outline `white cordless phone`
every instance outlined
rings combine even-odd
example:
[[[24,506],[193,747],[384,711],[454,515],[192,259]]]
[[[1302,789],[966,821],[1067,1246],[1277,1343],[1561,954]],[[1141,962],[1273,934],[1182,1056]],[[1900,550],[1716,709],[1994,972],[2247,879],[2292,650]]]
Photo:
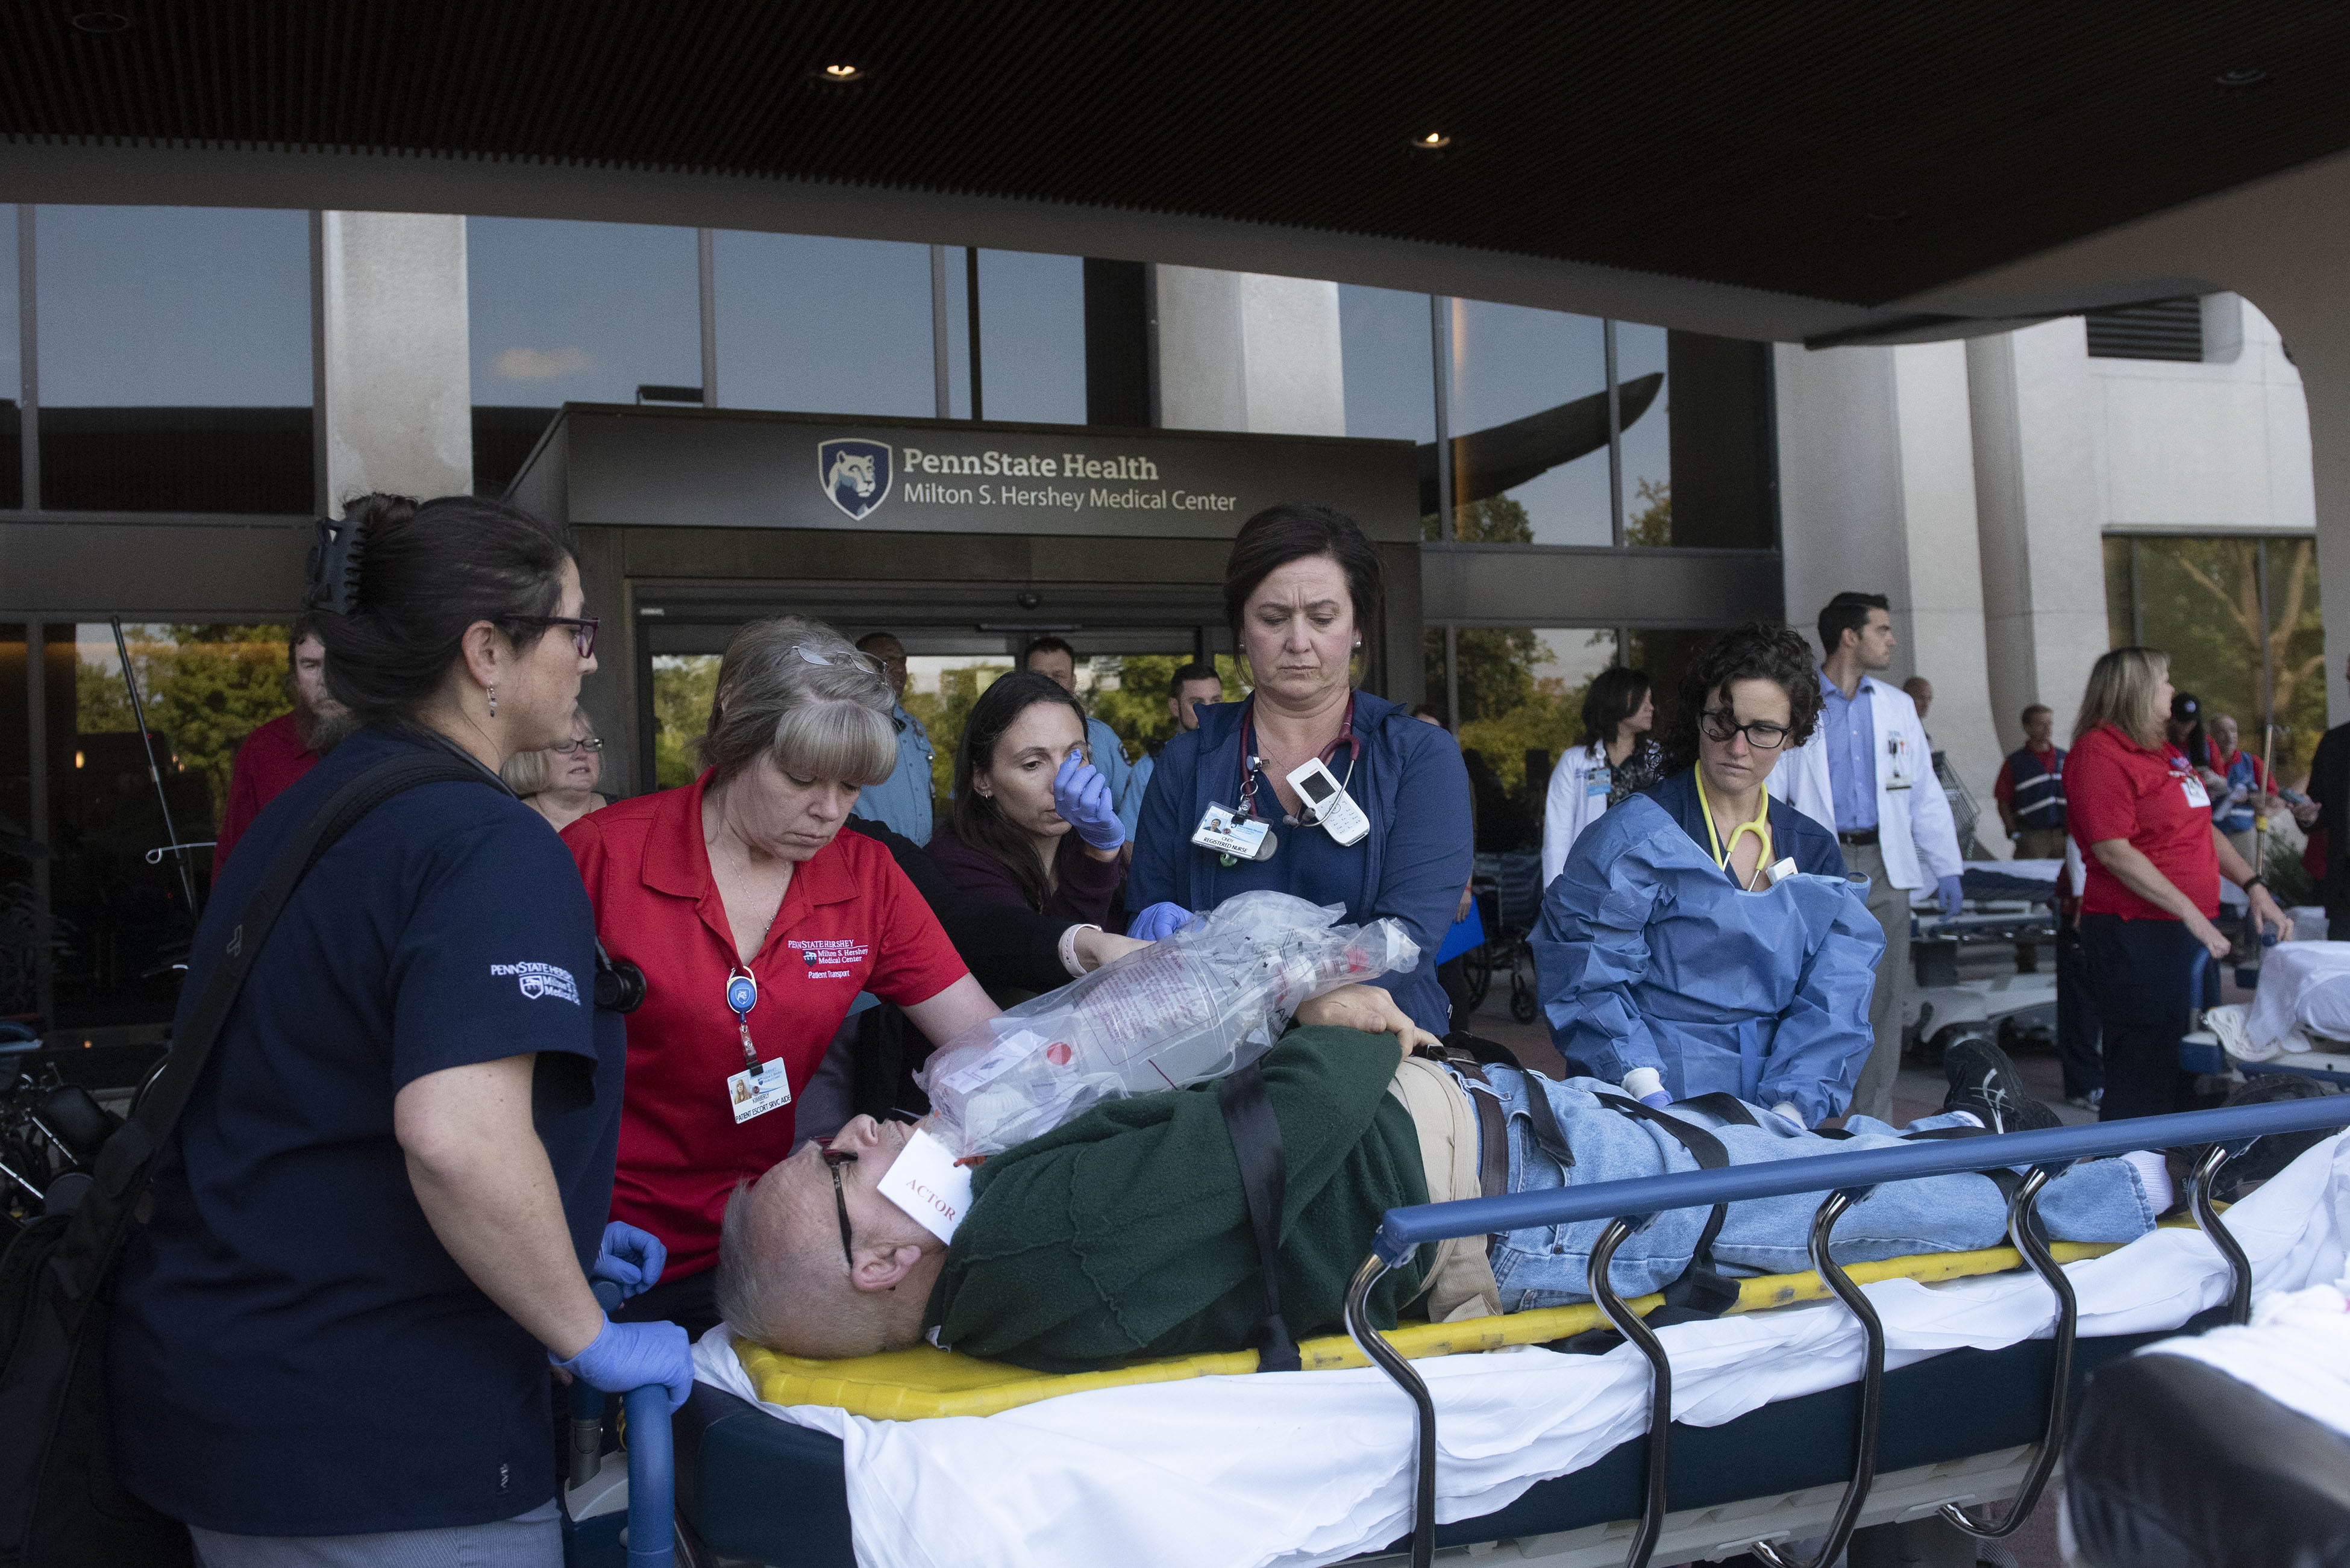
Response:
[[[1369,830],[1369,820],[1319,758],[1311,759],[1287,775],[1287,782],[1311,809],[1315,819],[1341,846],[1352,846],[1365,837]]]

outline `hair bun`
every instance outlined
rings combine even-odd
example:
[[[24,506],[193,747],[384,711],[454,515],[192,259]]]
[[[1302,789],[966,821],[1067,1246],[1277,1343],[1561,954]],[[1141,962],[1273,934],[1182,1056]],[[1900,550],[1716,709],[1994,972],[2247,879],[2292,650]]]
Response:
[[[353,514],[339,522],[321,517],[315,522],[316,537],[308,552],[306,564],[306,604],[309,608],[347,616],[358,606],[364,556],[367,518],[365,511],[354,507]]]

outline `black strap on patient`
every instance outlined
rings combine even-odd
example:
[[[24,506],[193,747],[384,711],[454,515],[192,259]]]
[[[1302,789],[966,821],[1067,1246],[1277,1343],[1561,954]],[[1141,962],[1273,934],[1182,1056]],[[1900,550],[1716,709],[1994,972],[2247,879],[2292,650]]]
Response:
[[[1285,1164],[1279,1125],[1267,1097],[1259,1063],[1253,1063],[1219,1082],[1216,1098],[1235,1153],[1257,1248],[1265,1312],[1253,1340],[1259,1351],[1258,1371],[1296,1371],[1302,1366],[1298,1350],[1281,1311],[1279,1240],[1285,1186]]]
[[[1727,1204],[1714,1204],[1694,1250],[1690,1264],[1663,1291],[1663,1303],[1645,1315],[1643,1321],[1655,1327],[1716,1318],[1739,1300],[1739,1286],[1715,1270],[1711,1248],[1726,1220]],[[1707,1129],[1632,1099],[1600,1094],[1594,1096],[1613,1110],[1659,1127],[1679,1142],[1702,1169],[1724,1169],[1731,1162],[1725,1146]],[[1721,1094],[1684,1104],[1752,1125],[1752,1116],[1740,1105],[1735,1117],[1717,1110],[1710,1102],[1733,1097]]]

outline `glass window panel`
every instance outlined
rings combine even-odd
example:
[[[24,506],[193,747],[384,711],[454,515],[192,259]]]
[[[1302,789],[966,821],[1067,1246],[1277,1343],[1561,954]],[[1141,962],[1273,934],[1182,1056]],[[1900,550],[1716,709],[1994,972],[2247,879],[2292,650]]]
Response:
[[[1428,296],[1344,284],[1338,286],[1347,434],[1352,437],[1408,440],[1425,444],[1435,440],[1431,320]]]
[[[1629,545],[1671,545],[1671,448],[1667,330],[1627,321],[1617,324],[1621,438],[1625,538]]]
[[[21,374],[18,307],[20,304],[16,215],[19,209],[13,204],[0,204],[0,508],[13,509],[22,506],[20,422]]]
[[[2131,554],[2134,541],[2127,537],[2107,537],[2103,540],[2103,549],[2109,641],[2109,647],[2117,648],[2133,645],[2137,641],[2132,587]]]
[[[926,418],[936,412],[932,346],[930,254],[928,245],[810,236],[723,232],[714,236],[720,400],[723,407]]]
[[[2273,680],[2272,722],[2281,727],[2274,742],[2278,778],[2293,780],[2309,767],[2317,741],[2328,724],[2324,677],[2325,661],[2314,541],[2307,537],[2267,540],[2267,614],[2270,631],[2270,666]],[[2249,750],[2260,744],[2251,714],[2241,714],[2243,745]]]
[[[202,208],[42,205],[36,222],[43,505],[47,508],[305,514],[313,507],[308,217],[300,212]]]
[[[469,318],[476,491],[502,492],[543,431],[553,410],[567,401],[631,403],[643,384],[698,388],[702,379],[697,240],[692,229],[606,223],[473,217],[467,220]]]
[[[722,656],[717,654],[655,655],[652,659],[654,725],[654,789],[665,790],[691,784],[702,772],[695,745],[706,732]]]
[[[1451,422],[1457,538],[1483,542],[1527,541],[1557,545],[1607,545],[1612,542],[1602,322],[1596,318],[1457,298],[1451,304]],[[1554,417],[1513,428],[1513,423],[1544,413]]]
[[[983,404],[988,420],[1081,425],[1087,421],[1082,258],[983,249],[980,266]]]
[[[1173,671],[1193,661],[1189,652],[1178,654],[1129,654],[1087,659],[1088,670],[1081,671],[1081,686],[1090,685],[1086,697],[1088,711],[1121,738],[1130,759],[1155,753],[1176,732],[1177,722],[1170,705]],[[1219,654],[1213,659],[1222,681],[1222,701],[1233,701],[1247,694],[1235,658]]]
[[[1619,375],[1633,387],[1637,378],[1667,371],[1658,400],[1637,421],[1627,422],[1624,434],[1627,541],[1693,547],[1765,549],[1775,547],[1776,526],[1770,346],[1751,341],[1619,325]]]
[[[953,794],[954,759],[970,711],[982,691],[1012,669],[1011,656],[978,656],[968,654],[910,655],[908,684],[901,703],[924,725],[933,745],[933,794],[941,812]],[[983,333],[992,330],[983,320]]]
[[[1617,659],[1617,634],[1613,628],[1461,628],[1454,634],[1460,666],[1461,741],[1476,800],[1478,848],[1483,853],[1505,853],[1538,847],[1544,795],[1554,763],[1580,739],[1582,698],[1592,679]]]
[[[172,841],[203,842],[215,836],[236,750],[251,730],[287,711],[286,627],[274,625],[131,624],[123,627],[172,818],[168,830],[151,782],[110,626],[86,622],[74,628],[70,687],[57,686],[50,702],[52,839],[59,852],[52,866],[53,907],[60,924],[57,971],[57,1026],[68,1030],[123,1026],[161,1027],[173,1010],[175,978],[168,964],[183,955],[192,923],[171,858],[151,866],[146,854]],[[199,897],[208,897],[212,857],[207,849],[193,859]]]
[[[2206,715],[2226,711],[2241,724],[2262,710],[2259,699],[2262,615],[2256,568],[2259,541],[2241,537],[2209,538],[2165,536],[2138,539],[2142,624],[2146,645],[2168,653],[2174,688],[2199,698]],[[2260,721],[2254,716],[2248,727],[2256,733]]]
[[[1627,632],[1626,662],[1648,676],[1656,706],[1654,734],[1662,742],[1672,723],[1680,680],[1690,660],[1720,633],[1714,628],[1643,628]]]

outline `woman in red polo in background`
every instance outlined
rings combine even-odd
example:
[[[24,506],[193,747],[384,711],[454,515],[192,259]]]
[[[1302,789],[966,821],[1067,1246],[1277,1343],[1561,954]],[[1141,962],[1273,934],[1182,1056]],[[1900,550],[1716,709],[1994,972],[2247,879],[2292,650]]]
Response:
[[[598,937],[609,953],[643,970],[648,994],[628,1023],[628,1061],[612,1214],[657,1235],[669,1251],[662,1282],[629,1303],[623,1315],[659,1314],[698,1333],[716,1320],[710,1294],[723,1207],[738,1179],[754,1179],[792,1150],[796,1098],[860,990],[894,1002],[936,1044],[999,1012],[967,970],[926,903],[880,843],[839,830],[863,785],[886,780],[897,763],[890,687],[876,664],[824,624],[789,617],[746,627],[723,660],[702,777],[684,787],[621,802],[578,820],[565,834],[596,908]]]
[[[2087,868],[2080,929],[2091,990],[2102,1025],[2106,1081],[2100,1119],[2119,1119],[2186,1110],[2192,1079],[2178,1069],[2178,1046],[2191,1008],[2204,1005],[2204,992],[2189,987],[2199,950],[2214,966],[2227,958],[2230,942],[2214,928],[2221,875],[2246,888],[2251,919],[2282,935],[2287,923],[2264,885],[2215,826],[2203,781],[2165,735],[2173,695],[2167,654],[2142,648],[2121,648],[2099,658],[2087,682],[2064,774],[2068,825]]]

